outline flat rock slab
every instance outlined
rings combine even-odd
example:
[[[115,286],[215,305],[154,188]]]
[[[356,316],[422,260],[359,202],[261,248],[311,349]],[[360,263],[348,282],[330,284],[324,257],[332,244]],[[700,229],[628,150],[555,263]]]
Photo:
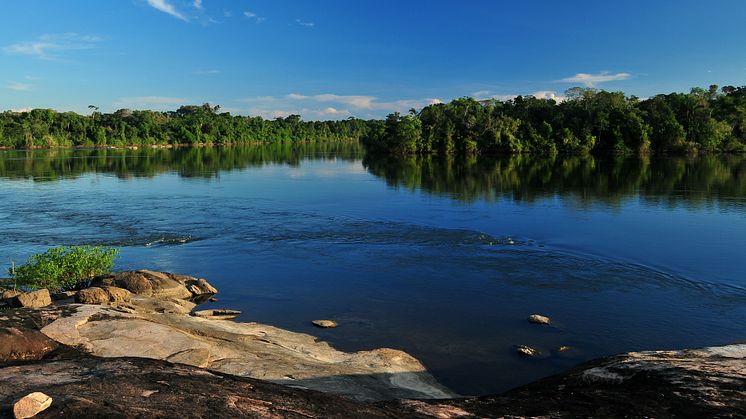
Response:
[[[206,417],[237,418],[241,417],[262,418],[415,418],[429,417],[396,407],[381,406],[355,401],[351,399],[307,390],[297,389],[251,379],[222,374],[184,365],[174,365],[164,361],[132,358],[109,359],[85,357],[81,359],[49,361],[0,368],[0,417],[12,417],[13,402],[32,392],[42,392],[55,401],[37,417],[104,418],[202,418]]]
[[[312,336],[255,323],[219,322],[181,314],[135,313],[123,312],[108,306],[79,305],[70,307],[75,309],[41,329],[44,334],[63,344],[80,348],[93,355],[104,357],[137,357],[158,359],[208,368],[217,371],[240,376],[256,378],[297,387],[350,396],[359,400],[382,400],[396,398],[448,398],[457,396],[438,383],[419,361],[404,352],[391,349],[380,349],[351,353],[341,352]]]
[[[197,317],[215,320],[231,320],[236,318],[241,315],[241,311],[236,310],[224,309],[211,309],[207,310],[194,311],[193,315]]]
[[[313,320],[311,323],[315,326],[319,327],[320,328],[334,328],[338,327],[338,323],[334,321],[330,320]]]

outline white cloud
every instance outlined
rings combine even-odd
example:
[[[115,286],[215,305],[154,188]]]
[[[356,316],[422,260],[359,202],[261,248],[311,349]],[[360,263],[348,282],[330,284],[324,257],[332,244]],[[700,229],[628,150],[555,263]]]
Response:
[[[31,108],[19,108],[15,109],[11,109],[11,112],[20,113],[26,113],[31,111],[33,109]]]
[[[203,9],[203,7],[202,0],[193,0],[193,7],[199,10]]]
[[[250,97],[237,100],[251,105],[247,114],[275,118],[279,116],[283,117],[293,114],[299,114],[305,118],[314,119],[340,119],[352,116],[368,118],[379,117],[391,112],[407,113],[412,107],[418,109],[431,104],[442,103],[440,99],[435,98],[415,99],[408,99],[392,101],[381,101],[374,96],[360,95],[340,95],[327,93],[323,94],[307,95],[296,93],[291,93],[282,97],[268,96]]]
[[[301,26],[310,27],[314,27],[316,23],[308,21],[304,21],[300,19],[296,19],[296,23]]]
[[[220,70],[214,69],[209,69],[205,70],[199,70],[194,72],[194,74],[199,75],[214,75],[219,74],[222,72]]]
[[[64,33],[62,34],[45,34],[32,41],[22,42],[3,47],[4,53],[32,56],[41,59],[51,60],[58,59],[60,53],[68,51],[93,49],[102,39],[96,36],[73,33]]]
[[[159,110],[172,110],[181,105],[187,104],[191,101],[185,98],[158,96],[139,96],[137,97],[123,97],[114,102],[115,107],[122,108],[133,108]]]
[[[177,10],[175,6],[169,3],[168,0],[147,0],[147,3],[152,7],[160,11],[170,15],[184,21],[190,20],[182,13]],[[195,5],[197,3],[195,0]],[[200,4],[201,7],[201,1]]]
[[[10,82],[6,84],[5,88],[8,89],[16,91],[26,91],[31,90],[32,86],[31,84],[15,82]]]
[[[621,72],[623,73],[616,73],[603,72],[596,74],[582,73],[578,73],[573,76],[564,78],[558,81],[565,83],[579,83],[589,87],[593,87],[598,84],[604,82],[626,80],[630,78],[632,74]]]
[[[261,17],[257,15],[257,14],[251,11],[244,11],[243,14],[245,17],[256,22],[254,23],[261,23],[265,21],[266,19],[265,17]]]
[[[473,93],[471,95],[474,99],[479,101],[493,99],[503,102],[514,99],[518,96],[532,96],[538,99],[552,99],[559,103],[565,100],[564,96],[559,95],[554,91],[536,91],[532,93],[524,94],[498,94],[488,90],[482,90]]]

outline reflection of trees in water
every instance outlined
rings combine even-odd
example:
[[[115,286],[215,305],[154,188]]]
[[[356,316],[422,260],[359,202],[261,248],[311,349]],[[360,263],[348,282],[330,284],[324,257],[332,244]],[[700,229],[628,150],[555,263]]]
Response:
[[[359,158],[362,148],[355,142],[330,142],[325,143],[291,144],[275,144],[263,146],[229,147],[201,147],[195,148],[120,150],[101,149],[0,151],[0,178],[30,178],[37,181],[51,181],[62,178],[69,178],[92,172],[111,173],[123,178],[132,177],[147,177],[166,172],[176,172],[185,177],[202,177],[209,178],[217,175],[219,171],[226,171],[270,164],[283,164],[297,167],[304,158],[334,158],[348,160]]]
[[[420,189],[433,194],[444,195],[463,201],[511,199],[529,202],[542,198],[557,195],[583,207],[596,202],[617,206],[623,199],[639,195],[645,203],[660,205],[674,205],[684,203],[695,206],[717,203],[733,206],[745,206],[742,198],[746,198],[746,155],[707,156],[688,158],[598,158],[592,156],[578,157],[537,157],[518,155],[498,158],[485,156],[462,158],[425,156],[413,157],[365,156],[363,163],[369,172],[384,179],[390,186]]]

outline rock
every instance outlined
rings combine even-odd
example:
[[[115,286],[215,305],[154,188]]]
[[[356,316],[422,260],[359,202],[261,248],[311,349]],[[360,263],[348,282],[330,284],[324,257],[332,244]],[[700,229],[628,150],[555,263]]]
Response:
[[[311,323],[316,326],[320,328],[334,328],[338,327],[338,323],[334,321],[330,320],[313,320]]]
[[[98,418],[124,418],[129,417],[152,418],[307,418],[353,419],[362,418],[425,418],[429,416],[411,413],[400,407],[383,407],[338,396],[280,385],[253,379],[209,372],[195,367],[142,358],[97,358],[85,356],[80,358],[51,361],[0,368],[0,406],[10,406],[18,395],[41,391],[54,398],[54,403],[39,417]],[[0,413],[0,417],[5,417],[9,412],[4,408]]]
[[[0,299],[7,300],[22,294],[22,291],[14,290],[3,290],[1,295],[0,293]]]
[[[109,296],[109,301],[113,303],[129,303],[132,299],[132,293],[125,289],[113,286],[102,287]]]
[[[39,360],[58,347],[57,343],[40,332],[35,330],[19,327],[0,327],[0,362]]]
[[[22,419],[31,418],[50,407],[52,403],[52,398],[41,392],[33,392],[15,402],[13,406],[13,412],[16,419]]]
[[[528,357],[534,357],[540,354],[540,353],[537,349],[527,346],[523,345],[519,345],[516,349],[516,352],[520,354],[521,355]]]
[[[182,275],[144,270],[115,273],[111,278],[104,278],[99,281],[102,285],[104,284],[113,285],[127,290],[135,294],[143,296],[152,296],[158,298],[172,298],[188,300],[196,297],[205,296],[209,296],[217,293],[217,290],[213,287],[205,280]]]
[[[204,295],[214,295],[218,293],[218,290],[215,288],[204,279],[197,279],[195,282],[192,278],[185,281],[188,288],[195,296]]]
[[[97,304],[120,303],[127,303],[131,301],[132,295],[130,291],[122,288],[111,286],[105,286],[101,287],[92,287],[78,291],[75,297],[76,302],[84,304]]]
[[[560,353],[566,353],[571,351],[572,349],[572,347],[568,346],[560,346],[557,351]]]
[[[102,288],[98,287],[92,287],[78,291],[75,297],[75,301],[78,303],[87,304],[107,304],[109,301],[109,296],[107,292]]]
[[[92,355],[103,357],[139,357],[165,360],[208,368],[212,371],[249,377],[326,392],[345,395],[361,400],[382,400],[394,398],[447,398],[456,396],[436,381],[419,361],[401,350],[384,349],[347,353],[338,350],[312,336],[288,331],[262,324],[207,320],[182,314],[161,314],[140,311],[138,305],[143,297],[136,297],[131,304],[139,309],[137,313],[126,313],[107,306],[95,305],[78,305],[41,330],[44,334],[65,345],[81,348]]]
[[[561,374],[552,376],[501,394],[469,399],[441,401],[421,401],[430,405],[447,405],[459,407],[474,417],[544,417],[561,418],[594,417],[626,418],[633,417],[660,417],[725,418],[746,417],[746,398],[744,394],[746,379],[746,343],[721,347],[675,351],[657,351],[635,352],[609,357],[587,363]],[[408,407],[407,403],[398,401],[382,404]]]
[[[550,319],[549,317],[537,314],[533,314],[528,317],[528,321],[531,323],[545,325],[549,325],[550,323]]]
[[[57,293],[51,295],[52,299],[52,300],[57,301],[75,298],[75,297],[77,293],[76,291],[66,291]]]
[[[203,310],[194,312],[193,315],[197,317],[205,318],[215,320],[229,320],[237,318],[241,315],[241,311],[236,310],[224,309],[211,309],[209,310]]]
[[[51,296],[47,288],[25,293],[21,293],[17,295],[10,300],[11,305],[15,307],[38,308],[46,307],[52,303]]]

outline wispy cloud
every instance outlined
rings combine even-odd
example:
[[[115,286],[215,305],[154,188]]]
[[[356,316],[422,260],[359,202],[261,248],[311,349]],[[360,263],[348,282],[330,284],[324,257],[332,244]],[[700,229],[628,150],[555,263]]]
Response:
[[[216,69],[207,69],[205,70],[199,70],[194,72],[194,74],[199,75],[214,75],[221,74],[221,71]]]
[[[295,21],[298,25],[308,27],[314,27],[316,23],[308,21],[304,21],[300,19],[296,19]]]
[[[630,79],[631,74],[622,72],[618,73],[601,72],[596,74],[582,73],[578,73],[573,76],[564,78],[558,81],[565,83],[577,83],[582,84],[588,87],[593,87],[600,83],[612,81],[618,81]]]
[[[186,15],[177,10],[175,6],[166,0],[147,0],[147,3],[152,7],[160,11],[170,15],[181,20],[185,21],[189,21]],[[195,1],[194,4],[196,6],[198,2],[201,8],[201,1]]]
[[[26,55],[35,57],[40,59],[51,60],[59,59],[62,53],[68,51],[93,49],[102,40],[99,36],[83,35],[75,33],[64,33],[62,34],[47,34],[40,36],[33,41],[21,42],[13,44],[3,47],[3,51],[9,54]]]
[[[292,114],[301,114],[304,118],[319,119],[339,119],[351,116],[366,117],[380,116],[385,113],[396,112],[406,112],[412,108],[420,108],[429,104],[441,103],[440,99],[433,98],[417,99],[406,99],[391,101],[381,101],[376,96],[360,95],[340,95],[327,93],[323,94],[307,95],[296,93],[291,93],[285,96],[265,96],[245,98],[238,101],[250,104],[248,114],[275,118],[279,116],[283,117]]]
[[[537,91],[525,94],[512,94],[496,93],[489,90],[481,90],[471,94],[471,97],[477,100],[484,100],[495,99],[501,101],[506,101],[514,99],[518,96],[532,96],[538,99],[551,99],[557,102],[561,102],[566,99],[564,96],[558,95],[556,91]]]
[[[193,0],[193,7],[199,10],[203,9],[202,0]]]
[[[191,100],[184,98],[160,96],[137,96],[135,97],[124,97],[120,98],[114,102],[114,106],[122,108],[137,108],[159,110],[173,110],[178,105],[183,105],[189,103]]]
[[[7,89],[17,91],[26,91],[31,90],[33,86],[31,84],[15,82],[10,82],[5,85],[6,90]]]
[[[258,16],[257,14],[251,11],[245,11],[244,10],[243,15],[247,18],[254,21],[256,23],[261,23],[265,21],[267,19],[264,17]]]

